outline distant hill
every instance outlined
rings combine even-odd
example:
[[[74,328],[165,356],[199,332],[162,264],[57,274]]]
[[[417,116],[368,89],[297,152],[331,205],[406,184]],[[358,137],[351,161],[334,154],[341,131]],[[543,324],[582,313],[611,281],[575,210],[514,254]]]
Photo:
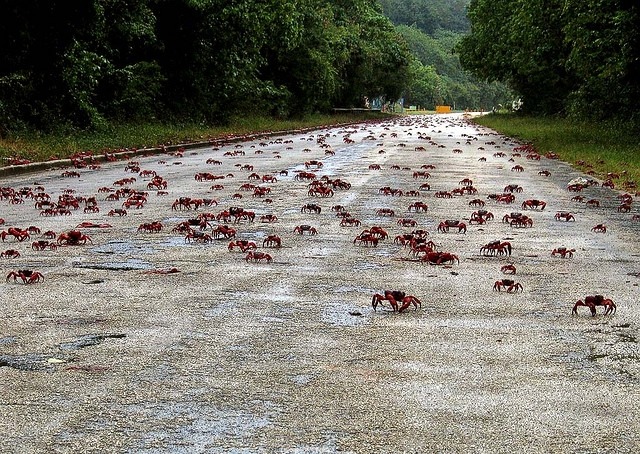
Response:
[[[467,10],[470,0],[379,0],[384,14],[392,21],[397,31],[406,41],[415,60],[412,67],[414,76],[413,82],[405,91],[405,99],[406,103],[431,109],[438,104],[450,105],[458,109],[488,110],[500,104],[510,104],[512,95],[503,84],[480,81],[464,70],[454,49],[462,37],[470,33],[470,24],[467,17]]]
[[[385,14],[394,24],[399,25],[413,26],[428,35],[432,35],[440,30],[444,30],[462,33],[466,33],[470,31],[470,27],[466,12],[470,0],[379,0]]]

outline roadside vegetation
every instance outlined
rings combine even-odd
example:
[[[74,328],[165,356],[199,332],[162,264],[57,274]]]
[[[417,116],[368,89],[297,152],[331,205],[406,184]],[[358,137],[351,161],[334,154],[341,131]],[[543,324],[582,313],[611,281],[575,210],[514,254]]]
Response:
[[[295,129],[355,121],[363,116],[331,116],[333,108],[389,107],[398,99],[421,109],[432,109],[440,103],[458,110],[486,110],[510,107],[530,117],[486,116],[479,120],[501,131],[535,143],[538,148],[555,151],[567,162],[587,161],[599,175],[626,172],[626,177],[638,181],[638,133],[640,129],[637,101],[640,97],[640,8],[633,2],[586,0],[244,0],[229,2],[218,0],[156,0],[16,2],[0,19],[0,84],[0,165],[69,156],[78,152],[136,148],[207,139],[229,134]]]
[[[634,192],[633,184],[640,184],[640,118],[637,101],[640,96],[639,60],[640,50],[640,7],[634,2],[587,0],[471,0],[467,11],[471,32],[462,39],[456,49],[463,67],[482,80],[504,83],[518,95],[518,115],[490,115],[477,119],[479,123],[511,136],[533,143],[540,152],[554,152],[562,159],[604,180],[609,172],[621,176],[613,181],[617,188]],[[583,160],[587,165],[578,165]]]
[[[318,113],[330,113],[334,107],[364,107],[366,99],[398,100],[409,76],[410,51],[391,23],[383,14],[376,0],[240,0],[232,2],[217,0],[135,0],[131,1],[91,0],[72,2],[53,0],[48,2],[16,2],[0,20],[0,82],[0,137],[16,136],[32,130],[58,135],[78,130],[97,131],[107,130],[114,124],[138,124],[151,123],[227,125],[233,117],[244,115],[269,116],[275,118],[301,118]]]
[[[640,124],[637,101],[640,97],[640,80],[637,76],[640,69],[640,8],[636,2],[621,2],[609,0],[471,0],[468,10],[471,32],[462,39],[457,48],[462,66],[482,80],[503,82],[522,98],[521,111],[530,115],[572,118],[579,121],[596,121],[610,120]]]
[[[334,108],[388,107],[399,99],[433,109],[436,102],[451,104],[461,109],[480,105],[475,98],[455,95],[446,77],[463,71],[451,49],[468,26],[464,10],[469,0],[444,1],[411,0],[411,11],[406,11],[407,2],[385,2],[384,10],[379,0],[242,0],[227,2],[220,0],[136,0],[125,2],[90,0],[79,2],[45,1],[14,4],[0,19],[0,42],[7,51],[0,56],[0,159],[0,166],[10,159],[37,161],[84,151],[140,147],[234,133],[280,129],[293,129],[327,123],[340,123],[345,120],[330,114]],[[419,22],[420,32],[402,34],[396,23],[407,27],[415,12],[425,16]],[[486,92],[464,86],[467,93]],[[412,52],[420,47],[420,56]]]
[[[43,134],[35,131],[0,139],[0,166],[24,161],[39,162],[57,158],[66,158],[77,153],[92,152],[97,155],[105,151],[125,149],[152,147],[162,144],[175,144],[209,140],[232,135],[258,134],[275,131],[284,131],[352,123],[371,119],[384,118],[389,115],[377,112],[364,112],[362,113],[346,113],[330,115],[310,115],[298,120],[280,120],[268,117],[256,116],[236,116],[224,126],[209,126],[185,123],[175,124],[152,123],[111,125],[96,131],[78,131],[74,133],[58,134]]]
[[[510,114],[490,114],[475,118],[474,122],[493,129],[508,136],[516,138],[524,142],[533,144],[540,154],[551,152],[557,154],[561,160],[565,161],[586,172],[593,171],[596,177],[606,179],[608,173],[619,174],[620,178],[614,180],[616,187],[622,189],[626,181],[640,186],[640,136],[633,124],[609,122],[587,122],[551,117],[535,117]],[[582,160],[586,164],[579,164]]]

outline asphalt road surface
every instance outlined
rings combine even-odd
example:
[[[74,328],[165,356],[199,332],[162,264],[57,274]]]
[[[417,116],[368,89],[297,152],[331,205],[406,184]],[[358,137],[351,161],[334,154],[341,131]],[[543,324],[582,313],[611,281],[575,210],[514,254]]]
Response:
[[[575,193],[566,189],[572,179],[586,176],[554,158],[529,159],[516,141],[469,123],[460,115],[410,117],[197,148],[178,154],[160,154],[103,164],[100,168],[61,168],[2,179],[3,196],[0,206],[1,229],[37,227],[23,242],[8,234],[0,249],[17,251],[0,260],[5,279],[0,280],[0,414],[1,452],[252,453],[597,452],[636,452],[640,451],[638,293],[640,271],[636,201],[629,212],[618,212],[621,191],[594,185]],[[256,214],[225,223],[236,230],[235,239],[215,238],[214,229],[226,222],[210,218],[201,231],[196,220],[217,215],[233,206]],[[393,239],[423,229],[434,250],[458,257],[414,253]],[[373,309],[372,296],[387,290],[406,292],[422,304],[396,313],[387,299]],[[149,192],[139,209],[131,203],[125,216],[107,214],[122,207],[127,195],[108,201],[121,188]],[[617,305],[614,315],[582,306],[572,315],[575,301],[601,294]],[[68,215],[30,197],[44,191],[55,203],[65,193],[81,201]],[[337,187],[313,195],[302,171],[329,178]],[[256,242],[255,252],[270,255],[256,262],[229,241]],[[56,248],[33,249],[36,240],[58,244],[58,235],[75,230],[90,238],[70,236]],[[389,234],[366,243],[358,234],[378,226]],[[24,284],[19,269],[42,273],[43,281]],[[513,226],[502,217],[529,216],[533,225]],[[165,195],[148,186],[154,174],[166,181]],[[495,242],[510,243],[512,255],[492,253]],[[524,200],[545,201],[545,210],[522,208]],[[187,199],[216,199],[217,205],[194,207]],[[466,233],[451,222],[447,233],[437,229],[446,220],[466,223]],[[512,184],[514,202],[494,198]],[[334,206],[342,205],[356,221],[342,221]],[[471,219],[481,209],[495,216],[483,223]],[[270,234],[281,238],[281,247],[266,247]],[[193,234],[176,231],[191,219]],[[81,200],[95,196],[99,212]],[[503,274],[504,265],[514,265],[516,275]],[[112,227],[76,227],[84,222]],[[247,184],[270,189],[258,194]],[[565,256],[550,253],[565,247]]]

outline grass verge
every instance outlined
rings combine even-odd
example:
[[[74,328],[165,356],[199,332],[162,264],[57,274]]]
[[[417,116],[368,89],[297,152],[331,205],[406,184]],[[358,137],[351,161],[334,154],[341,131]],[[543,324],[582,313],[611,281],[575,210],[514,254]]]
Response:
[[[523,117],[511,114],[492,114],[474,118],[474,122],[525,142],[532,143],[540,153],[555,152],[562,160],[605,180],[608,173],[621,175],[619,179],[614,179],[614,184],[621,189],[624,182],[630,182],[627,189],[633,189],[632,184],[640,186],[640,137],[632,125],[605,123],[586,123],[554,118]],[[577,164],[582,160],[586,164]]]
[[[58,158],[67,158],[75,153],[91,151],[97,153],[127,148],[145,148],[165,144],[190,143],[196,141],[204,141],[231,135],[258,134],[262,133],[310,128],[349,123],[372,119],[385,119],[389,115],[376,112],[365,112],[363,113],[343,113],[331,115],[313,115],[300,120],[278,120],[264,117],[250,116],[233,118],[227,126],[211,127],[195,124],[161,124],[157,123],[128,125],[111,125],[100,131],[88,132],[79,132],[72,134],[51,134],[45,135],[36,133],[15,135],[0,139],[0,166],[9,165],[14,159],[40,162]]]

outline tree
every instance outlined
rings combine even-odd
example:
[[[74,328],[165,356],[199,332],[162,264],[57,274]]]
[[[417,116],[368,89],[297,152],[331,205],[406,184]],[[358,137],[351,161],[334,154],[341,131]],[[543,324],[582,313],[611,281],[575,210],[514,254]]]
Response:
[[[69,120],[84,125],[89,124],[91,112],[87,112],[86,97],[83,93],[78,93],[73,89],[90,90],[94,72],[91,67],[94,63],[93,55],[83,55],[82,39],[92,33],[92,26],[97,18],[98,12],[94,2],[87,0],[74,2],[34,0],[29,2],[7,2],[0,17],[0,45],[4,51],[0,55],[0,128],[0,134],[9,127],[27,123],[42,127]],[[80,72],[67,67],[69,65],[86,66],[86,79],[81,81]]]
[[[469,23],[466,16],[466,8],[470,0],[380,0],[385,15],[396,25],[402,25],[414,27],[426,34],[432,35],[441,30],[447,30],[461,33],[468,32],[469,28]]]
[[[392,24],[382,13],[376,0],[334,0],[335,23],[342,29],[337,47],[338,62],[337,66],[342,82],[336,101],[337,105],[350,106],[361,106],[365,97],[372,98],[381,97],[392,101],[400,97],[409,77],[410,52],[405,42],[396,32]]]
[[[637,101],[640,97],[640,6],[631,2],[604,0],[578,1],[574,0],[565,2],[565,15],[568,21],[564,28],[565,39],[571,48],[567,61],[567,67],[573,71],[581,82],[571,95],[569,101],[569,111],[576,116],[594,119],[610,118],[615,116],[627,119],[637,118],[638,114]]]
[[[471,34],[463,38],[458,48],[463,66],[481,78],[490,81],[501,81],[506,83],[515,91],[522,95],[525,110],[532,113],[549,114],[562,112],[568,95],[574,87],[574,80],[567,71],[565,63],[569,51],[561,32],[563,15],[558,0],[549,1],[541,0],[493,0],[472,0],[469,11],[471,23]]]
[[[636,101],[640,93],[640,8],[637,4],[621,0],[472,0],[469,10],[471,34],[464,38],[458,48],[463,66],[482,78],[505,82],[523,97],[524,111],[539,114],[572,114],[580,118],[603,119],[617,117],[627,119],[637,117]]]
[[[34,0],[30,2],[7,1],[0,20],[0,43],[4,51],[0,56],[0,135],[18,128],[54,129],[62,126],[85,129],[105,126],[114,121],[147,121],[151,119],[213,123],[221,123],[240,112],[254,111],[281,116],[329,110],[333,105],[359,105],[363,97],[399,97],[408,79],[409,51],[389,21],[382,14],[376,0],[142,0],[81,0],[70,2]]]
[[[395,27],[406,40],[413,55],[426,67],[432,68],[434,74],[426,73],[421,77],[419,72],[414,72],[414,77],[437,78],[437,83],[431,81],[425,82],[434,89],[431,102],[424,104],[418,103],[432,108],[436,104],[452,105],[460,109],[489,109],[510,99],[512,96],[504,85],[494,83],[490,88],[488,83],[480,81],[464,70],[461,66],[458,55],[452,52],[462,35],[447,31],[441,30],[433,36],[426,35],[415,27],[400,26]],[[415,88],[410,86],[409,93]],[[417,81],[413,83],[421,84]]]
[[[287,15],[289,22],[295,17],[295,24],[290,28],[298,31],[294,34],[289,34],[290,39],[270,39],[263,48],[262,53],[266,61],[260,71],[260,77],[272,87],[272,95],[266,94],[263,109],[277,116],[288,115],[302,115],[319,111],[326,111],[330,109],[340,83],[335,65],[334,39],[340,34],[333,22],[333,12],[331,8],[313,0],[304,0],[291,3],[296,12]],[[282,34],[288,34],[283,29]]]
[[[413,60],[410,68],[411,74],[411,82],[405,90],[405,100],[407,104],[419,106],[430,109],[437,104],[441,102],[442,85],[442,81],[440,77],[433,66],[425,66],[418,60]]]
[[[156,38],[156,19],[146,0],[101,0],[102,9],[101,20],[96,29],[93,45],[109,61],[101,69],[101,78],[97,90],[96,106],[109,120],[147,120],[155,117],[163,110],[161,91],[164,80],[160,67],[156,60],[156,56],[159,50],[159,44]]]

